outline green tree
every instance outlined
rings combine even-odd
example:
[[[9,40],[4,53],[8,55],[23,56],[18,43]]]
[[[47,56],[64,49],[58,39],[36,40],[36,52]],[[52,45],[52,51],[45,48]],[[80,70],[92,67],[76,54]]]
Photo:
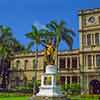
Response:
[[[16,46],[19,42],[13,37],[11,28],[7,26],[0,25],[0,75],[2,78],[2,86],[1,84],[2,88],[6,88],[6,85],[7,87],[9,83],[9,79],[10,65],[10,56],[16,52],[16,48],[17,49],[21,48],[21,44],[20,47]]]
[[[41,41],[40,29],[39,31],[36,26],[32,25],[32,32],[26,33],[25,36],[31,40],[28,46],[28,50],[29,49],[33,48],[31,47],[35,45],[35,59],[34,72],[35,70],[34,80],[38,79],[37,78],[37,74],[38,60],[38,46],[40,45]],[[35,94],[36,88],[36,84],[34,84],[34,90],[35,88],[34,92]],[[35,82],[34,81],[34,83],[35,83]]]
[[[57,55],[59,43],[62,41],[60,40],[64,40],[66,42],[70,49],[72,49],[73,40],[73,36],[75,36],[75,34],[72,30],[67,28],[65,22],[63,21],[57,22],[55,20],[51,21],[46,25],[48,29],[52,32],[54,32],[55,36],[54,34],[55,41],[56,53],[56,63],[58,66],[58,53]]]

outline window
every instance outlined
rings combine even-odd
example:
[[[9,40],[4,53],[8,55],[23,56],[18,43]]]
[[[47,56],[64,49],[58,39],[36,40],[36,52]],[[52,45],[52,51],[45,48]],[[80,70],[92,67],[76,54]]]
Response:
[[[60,66],[60,68],[65,68],[66,64],[65,58],[60,58],[59,64]]]
[[[99,37],[99,33],[96,33],[95,36],[95,44],[98,45],[99,45],[99,40],[100,42]]]
[[[20,85],[20,78],[18,76],[15,78],[16,86],[18,86]]]
[[[100,54],[99,54],[97,55],[96,56],[96,66],[100,66]]]
[[[82,42],[83,42],[83,46],[86,46],[86,35],[83,35]]]
[[[92,62],[92,56],[90,55],[88,55],[88,65],[89,67],[87,68],[91,68]]]
[[[91,34],[88,34],[87,37],[87,45],[90,46],[91,44]]]
[[[20,61],[18,59],[16,62],[16,69],[19,69],[20,65]]]
[[[72,67],[73,69],[77,69],[77,57],[72,57]]]
[[[67,68],[70,69],[70,58],[67,58]]]
[[[67,76],[67,84],[70,84],[70,76]]]
[[[25,60],[24,63],[24,70],[27,70],[28,64],[28,60]]]
[[[76,76],[72,76],[72,83],[77,83],[78,79],[77,81],[78,77]]]
[[[65,84],[65,76],[61,76],[61,84]]]

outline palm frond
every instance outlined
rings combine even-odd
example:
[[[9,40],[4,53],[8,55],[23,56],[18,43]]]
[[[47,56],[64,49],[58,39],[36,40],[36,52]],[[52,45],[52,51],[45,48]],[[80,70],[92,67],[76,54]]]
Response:
[[[71,34],[72,36],[76,36],[76,33],[72,30],[64,27],[62,31],[65,33]]]
[[[69,34],[64,34],[63,33],[62,38],[67,44],[70,49],[72,49],[73,39]]]
[[[28,50],[32,50],[31,49],[34,44],[34,42],[32,40],[28,45],[26,49]]]
[[[50,23],[45,26],[52,31],[55,31],[57,26],[56,22],[57,21],[53,20],[49,22]]]
[[[35,34],[33,35],[38,34],[38,30],[36,26],[34,25],[32,25],[32,33]]]
[[[33,33],[34,32],[31,32],[27,33],[24,35],[28,38],[33,40],[35,37]]]

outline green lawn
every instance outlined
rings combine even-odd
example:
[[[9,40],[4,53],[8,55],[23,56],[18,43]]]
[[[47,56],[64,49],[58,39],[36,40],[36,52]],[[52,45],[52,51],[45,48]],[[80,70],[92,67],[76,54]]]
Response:
[[[9,97],[6,96],[4,97],[0,97],[0,100],[30,100],[28,99],[32,96],[9,96],[11,97],[7,96]],[[68,97],[72,99],[70,100],[98,100],[98,96],[92,97],[93,96],[89,97],[85,97],[75,96],[72,96]]]
[[[30,97],[29,96],[25,96],[15,97],[11,96],[13,97],[0,97],[0,100],[28,100]]]
[[[93,97],[95,96],[86,97],[74,96],[72,96],[68,97],[72,99],[70,100],[98,100],[98,96]]]

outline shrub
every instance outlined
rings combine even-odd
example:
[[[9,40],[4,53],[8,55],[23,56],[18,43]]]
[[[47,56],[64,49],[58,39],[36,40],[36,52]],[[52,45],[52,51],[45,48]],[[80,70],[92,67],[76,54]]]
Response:
[[[62,90],[63,91],[67,92],[69,94],[79,94],[80,92],[80,84],[73,83],[75,84],[65,84],[61,86]]]

